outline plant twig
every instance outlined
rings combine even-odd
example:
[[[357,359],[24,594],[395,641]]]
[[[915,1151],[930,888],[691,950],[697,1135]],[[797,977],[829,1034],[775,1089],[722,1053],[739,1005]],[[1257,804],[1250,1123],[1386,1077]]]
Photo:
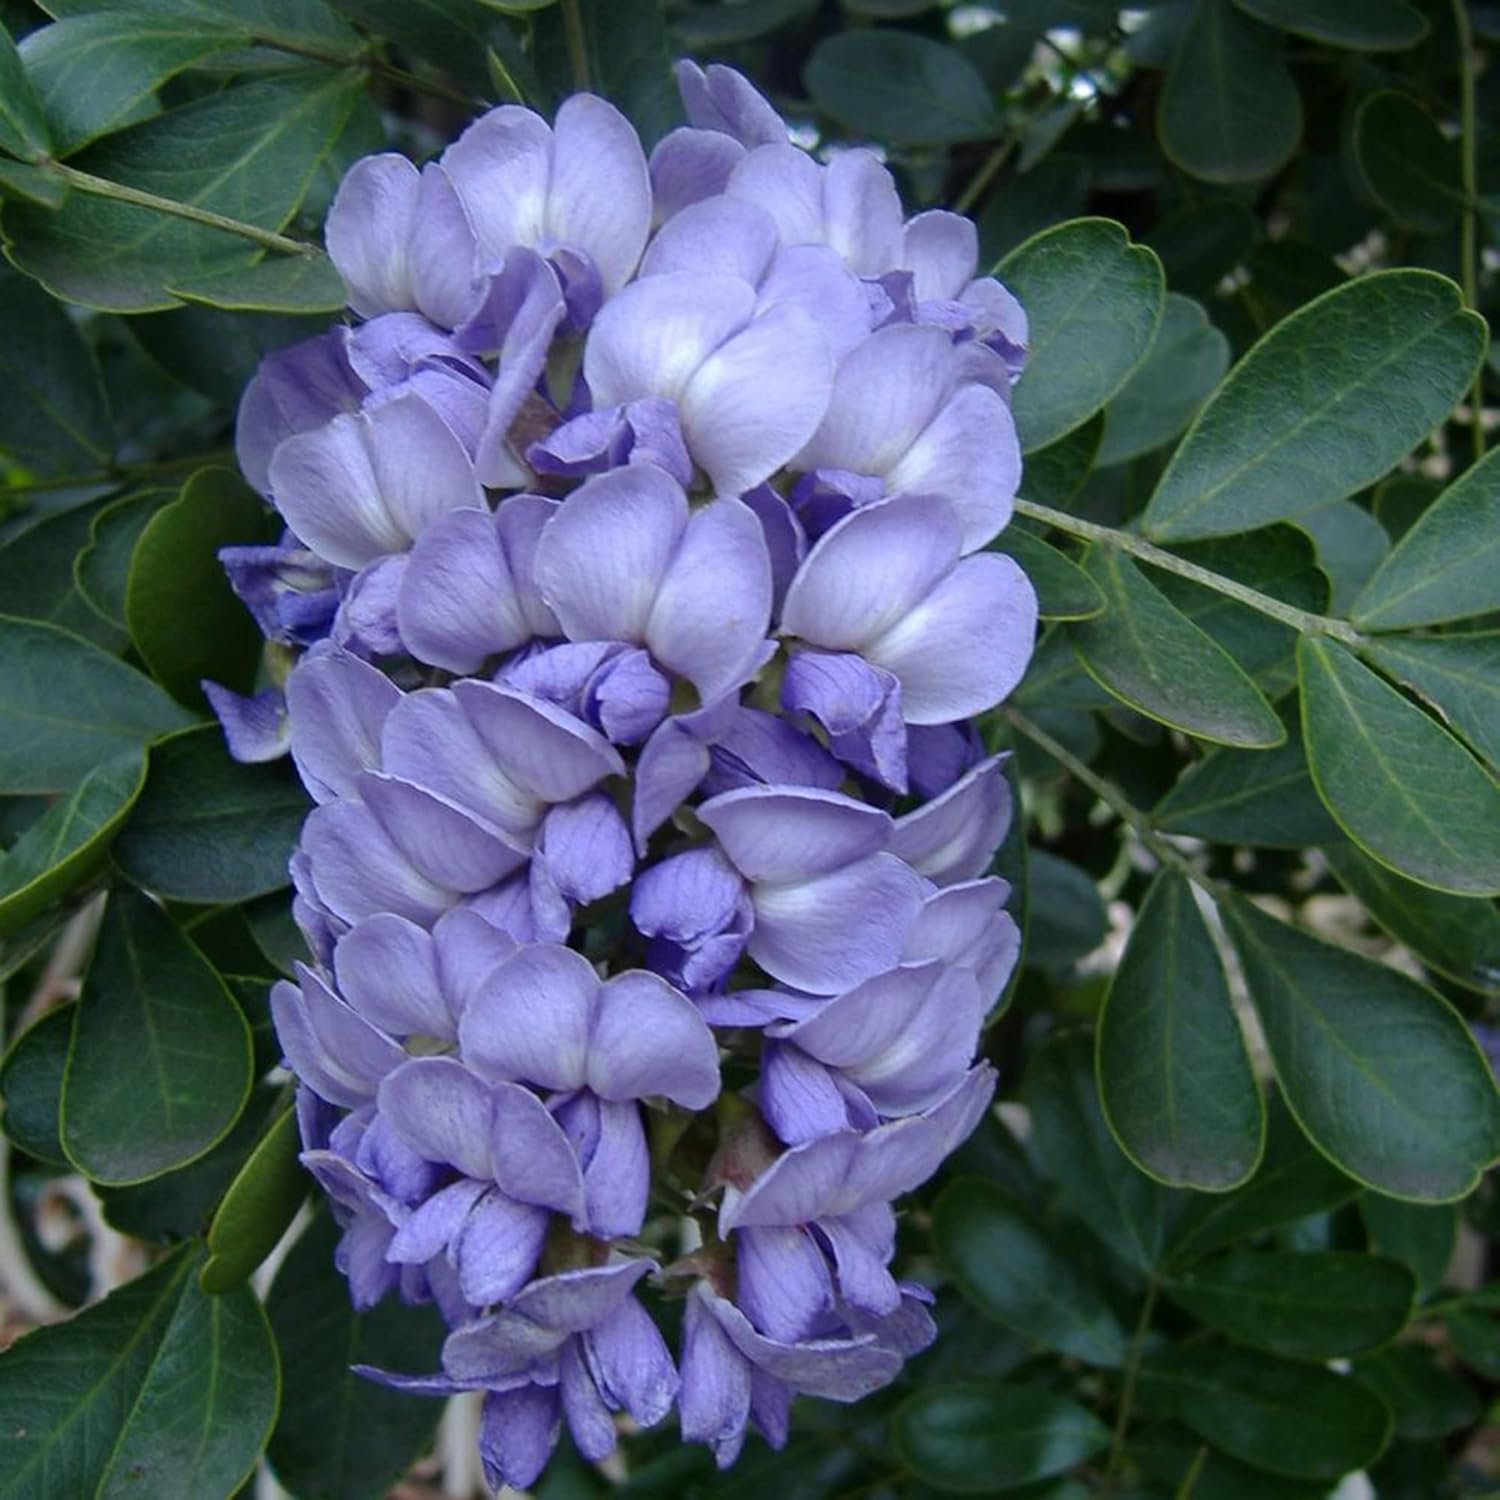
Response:
[[[134,481],[166,476],[179,470],[215,464],[233,463],[235,456],[231,449],[168,459],[115,465],[89,473],[26,481],[15,484],[0,484],[0,501],[13,496],[47,492],[83,486]]]
[[[129,203],[236,235],[279,253],[319,257],[324,253],[320,247],[309,242],[297,240],[190,204],[167,198],[97,176],[60,162],[50,162],[45,169],[78,191],[98,197]]]
[[[561,11],[571,69],[575,88],[580,91],[588,91],[591,87],[591,81],[586,34],[579,0],[561,0]]]
[[[987,189],[1014,149],[1018,138],[1012,134],[994,147],[984,160],[974,176],[955,200],[953,206],[953,212],[966,215]]]
[[[1452,0],[1458,51],[1461,119],[1460,158],[1465,205],[1461,222],[1460,270],[1464,299],[1467,306],[1477,311],[1477,222],[1476,119],[1473,39],[1465,0]],[[1483,366],[1474,381],[1471,401],[1472,444],[1475,462],[1485,455],[1485,438],[1483,423]]]
[[[1124,1370],[1123,1384],[1106,1465],[1102,1494],[1106,1500],[1114,1494],[1123,1462],[1125,1442],[1132,1413],[1137,1379],[1157,1295],[1157,1282],[1154,1276],[1148,1281],[1140,1314],[1131,1341]]]
[[[1359,647],[1364,639],[1349,623],[1298,608],[1191,562],[1149,542],[1136,534],[1096,524],[1037,503],[1018,498],[1015,502],[1016,512],[1079,538],[1129,553],[1154,567],[1171,572],[1223,594],[1302,633],[1328,635],[1351,647]]]

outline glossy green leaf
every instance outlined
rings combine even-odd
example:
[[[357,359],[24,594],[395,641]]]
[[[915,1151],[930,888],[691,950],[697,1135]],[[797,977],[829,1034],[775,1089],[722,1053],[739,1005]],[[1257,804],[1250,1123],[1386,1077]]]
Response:
[[[815,8],[819,0],[744,0],[728,7],[711,0],[697,0],[682,7],[674,18],[673,32],[691,52],[700,53],[729,43],[750,40],[770,32],[791,21],[802,18]]]
[[[1301,1252],[1256,1250],[1232,1252],[1179,1272],[1164,1282],[1168,1297],[1191,1316],[1238,1343],[1293,1359],[1317,1362],[1360,1354],[1383,1346],[1401,1331],[1411,1314],[1416,1291],[1415,1277],[1398,1261],[1353,1251]]]
[[[94,872],[145,783],[145,756],[139,748],[124,751],[90,770],[73,790],[59,799],[0,856],[0,938],[12,934]]]
[[[89,474],[110,462],[114,444],[111,420],[96,358],[63,308],[28,279],[7,266],[0,266],[0,324],[6,331],[0,343],[0,380],[6,395],[0,406],[0,447],[17,461],[42,476]]]
[[[1304,637],[1297,646],[1304,736],[1313,780],[1329,809],[1351,839],[1372,856],[1417,882],[1460,895],[1500,894],[1500,788],[1493,776],[1436,722],[1339,645],[1327,639]]]
[[[1044,619],[1087,619],[1104,610],[1104,598],[1091,578],[1068,556],[1019,526],[1012,525],[1005,530],[993,545],[993,549],[1010,555],[1021,566],[1037,593],[1040,616]]]
[[[1180,1265],[1312,1215],[1325,1213],[1357,1196],[1358,1184],[1341,1172],[1309,1142],[1278,1098],[1268,1100],[1266,1144],[1261,1164],[1249,1183],[1229,1193],[1215,1196],[1193,1195],[1176,1227],[1167,1257],[1170,1264]]]
[[[1244,205],[1233,201],[1189,202],[1163,216],[1144,238],[1161,259],[1169,287],[1179,288],[1195,296],[1207,296],[1244,261],[1256,235],[1257,219]]]
[[[1125,1335],[1105,1298],[1040,1226],[1002,1189],[978,1178],[963,1178],[948,1187],[933,1209],[933,1241],[944,1267],[968,1302],[981,1312],[1037,1344],[1092,1364],[1113,1367],[1122,1363],[1126,1346]]]
[[[1500,766],[1500,632],[1380,638],[1363,646],[1363,655],[1395,682],[1414,691],[1436,709],[1448,726],[1494,766]]]
[[[1160,263],[1148,248],[1131,242],[1123,226],[1106,219],[1085,218],[1058,225],[1032,237],[1005,256],[996,272],[1027,309],[1031,337],[1026,369],[1015,389],[1012,408],[1024,451],[1042,448],[1078,427],[1116,395],[1152,348],[1166,296]]]
[[[1353,153],[1366,188],[1385,211],[1400,224],[1428,233],[1438,232],[1454,222],[1466,204],[1458,142],[1445,136],[1427,110],[1413,96],[1389,88],[1366,95],[1356,112],[1353,127]]]
[[[1432,1349],[1413,1343],[1403,1343],[1356,1362],[1352,1377],[1383,1401],[1395,1417],[1395,1433],[1406,1439],[1437,1438],[1470,1426],[1479,1418],[1481,1407],[1477,1394],[1458,1376],[1443,1366]]]
[[[81,152],[72,165],[99,177],[275,231],[290,220],[320,163],[337,138],[364,85],[359,74],[324,69],[241,83],[120,131]],[[256,253],[242,236],[131,203],[77,192],[55,213],[19,203],[8,207],[4,218],[13,261],[59,297],[112,311],[137,312],[173,307],[178,300],[165,288],[176,281],[245,265]]]
[[[13,616],[54,625],[86,640],[114,655],[128,643],[125,633],[112,622],[105,620],[89,603],[77,585],[74,564],[79,553],[87,547],[92,523],[109,502],[103,498],[49,513],[44,511],[34,523],[17,531],[0,548],[0,598]]]
[[[54,211],[65,202],[70,191],[66,183],[49,168],[0,158],[0,199],[8,197],[35,203]]]
[[[275,1247],[307,1194],[308,1180],[298,1160],[301,1145],[295,1111],[289,1107],[274,1119],[229,1186],[210,1224],[206,1239],[208,1256],[199,1273],[199,1284],[206,1293],[221,1294],[243,1283]]]
[[[1272,1475],[1252,1468],[1218,1452],[1180,1428],[1164,1425],[1154,1425],[1132,1432],[1127,1452],[1154,1479],[1166,1487],[1165,1493],[1177,1500],[1186,1484],[1189,1500],[1328,1500],[1328,1485]]]
[[[1409,48],[1422,40],[1428,34],[1428,21],[1417,8],[1403,0],[1235,0],[1242,10],[1271,25],[1310,39],[1353,50],[1385,51]]]
[[[58,18],[103,12],[148,13],[154,18],[190,22],[205,29],[223,30],[296,53],[311,49],[331,59],[356,60],[364,49],[360,37],[320,0],[217,0],[48,0],[46,11]]]
[[[1445,1314],[1443,1321],[1458,1357],[1466,1365],[1492,1380],[1500,1378],[1500,1323],[1485,1310],[1466,1308],[1461,1298],[1459,1304]]]
[[[1500,453],[1499,449],[1461,475],[1407,532],[1356,600],[1350,615],[1362,629],[1384,631],[1445,622],[1500,609]]]
[[[1256,181],[1281,168],[1296,149],[1302,130],[1302,108],[1296,85],[1281,55],[1279,38],[1247,18],[1227,0],[1198,0],[1168,72],[1160,97],[1156,129],[1163,150],[1175,164],[1194,177],[1221,183]]]
[[[20,1340],[0,1360],[0,1405],[8,1416],[0,1431],[0,1495],[10,1500],[56,1500],[60,1497],[223,1496],[234,1494],[251,1472],[277,1411],[279,1364],[264,1312],[248,1288],[223,1298],[208,1298],[196,1288],[194,1250],[186,1248],[61,1325],[41,1328]]]
[[[222,546],[260,541],[266,530],[266,511],[260,499],[239,476],[227,470],[212,468],[198,471],[185,483],[179,498],[158,510],[146,524],[134,548],[127,582],[125,612],[132,642],[157,679],[181,702],[195,708],[206,704],[199,682],[207,677],[240,692],[250,689],[263,642],[256,624],[230,585],[217,555]]]
[[[1046,850],[1028,850],[1029,910],[1025,964],[1045,969],[1065,969],[1099,946],[1108,933],[1108,917],[1095,882],[1086,872]]]
[[[1095,463],[1104,428],[1104,416],[1102,412],[1056,441],[1027,455],[1021,480],[1021,487],[1026,499],[1059,510],[1066,510],[1084,486]]]
[[[1239,362],[1202,410],[1177,450],[1146,511],[1146,530],[1157,539],[1184,539],[1246,531],[1327,505],[1376,481],[1447,416],[1474,377],[1486,338],[1483,322],[1463,307],[1459,289],[1445,278],[1423,270],[1403,269],[1370,273],[1320,296],[1277,325]]]
[[[184,300],[229,310],[293,313],[340,312],[348,297],[343,281],[327,256],[270,255],[252,265],[174,281],[168,290]]]
[[[1368,1191],[1360,1196],[1359,1207],[1373,1249],[1406,1265],[1413,1274],[1420,1294],[1424,1296],[1439,1286],[1452,1259],[1457,1239],[1460,1209],[1454,1204],[1414,1204]]]
[[[340,1231],[325,1210],[295,1242],[273,1283],[265,1306],[281,1352],[283,1379],[282,1408],[267,1453],[278,1479],[296,1495],[318,1496],[323,1500],[370,1500],[387,1494],[429,1442],[439,1415],[439,1403],[417,1399],[355,1374],[351,1366],[362,1363],[395,1370],[428,1371],[437,1368],[444,1328],[433,1307],[408,1307],[392,1296],[362,1315],[352,1308],[345,1279],[334,1269],[333,1258]]]
[[[1461,1197],[1500,1153],[1500,1099],[1487,1063],[1461,1017],[1445,1000],[1406,976],[1357,953],[1325,943],[1267,915],[1248,902],[1234,900],[1224,910],[1289,1108],[1312,1140],[1349,1174],[1391,1196],[1433,1202]]]
[[[1303,848],[1343,839],[1341,832],[1315,791],[1307,765],[1294,708],[1285,720],[1289,739],[1270,751],[1244,751],[1227,748],[1214,749],[1188,769],[1152,810],[1152,821],[1163,832],[1191,835],[1224,844],[1276,848]]]
[[[1096,1063],[1101,1104],[1116,1139],[1141,1169],[1174,1186],[1221,1192],[1240,1185],[1253,1174],[1263,1149],[1265,1122],[1263,1099],[1233,1009],[1227,980],[1211,935],[1185,877],[1165,869],[1154,880],[1132,926],[1128,945],[1112,980],[1098,1022]]]
[[[150,489],[121,497],[103,507],[92,518],[89,543],[75,555],[73,567],[74,583],[86,602],[104,619],[124,630],[125,624],[125,600],[131,556],[141,532],[157,510],[177,497],[174,489]]]
[[[1230,362],[1230,346],[1223,333],[1210,323],[1201,305],[1174,292],[1167,295],[1158,332],[1149,354],[1106,408],[1106,426],[1098,457],[1100,466],[1124,462],[1160,447],[1178,435],[1223,376]]]
[[[231,760],[218,725],[205,725],[168,738],[153,750],[146,786],[116,846],[113,857],[123,873],[135,883],[167,899],[201,903],[238,902],[279,889],[288,883],[287,863],[310,805],[289,763],[243,764]]]
[[[492,44],[493,28],[504,23],[489,7],[471,0],[456,3],[452,0],[333,0],[338,11],[372,35],[388,39],[409,56],[436,65],[464,87],[479,94],[490,87],[485,54]]]
[[[27,74],[9,31],[0,24],[0,151],[26,162],[41,162],[50,154],[52,144],[44,112],[33,85]]]
[[[1064,1206],[1109,1247],[1139,1270],[1150,1270],[1158,1263],[1178,1201],[1176,1196],[1137,1170],[1123,1154],[1107,1127],[1098,1100],[1093,1067],[1093,1044],[1086,1034],[1076,1033],[1047,1041],[1033,1056],[1022,1084],[1025,1101],[1031,1111],[1033,1130],[1027,1144],[1047,1176],[1057,1183]]]
[[[13,1039],[0,1064],[0,1098],[4,1099],[3,1130],[13,1145],[42,1162],[61,1167],[69,1166],[60,1138],[60,1109],[63,1078],[76,1003],[70,1002],[47,1012]]]
[[[1144,1410],[1176,1420],[1228,1455],[1276,1475],[1332,1481],[1365,1466],[1379,1455],[1390,1435],[1391,1421],[1384,1405],[1354,1381],[1331,1372],[1251,1352],[1205,1348],[1175,1348],[1149,1355],[1141,1367],[1137,1390]]]
[[[0,791],[8,793],[47,793],[67,790],[102,761],[191,722],[188,715],[144,675],[67,632],[45,624],[0,617],[0,721],[7,731],[0,738]]]
[[[1141,713],[1201,738],[1244,747],[1271,747],[1284,741],[1285,730],[1274,710],[1231,656],[1170,603],[1132,561],[1115,549],[1094,545],[1085,556],[1084,567],[1106,597],[1106,613],[1095,620],[1071,624],[1068,632],[1086,670],[1105,688]]]
[[[1500,913],[1491,900],[1450,895],[1406,880],[1348,843],[1337,843],[1324,852],[1337,879],[1395,939],[1413,950],[1428,966],[1459,984],[1484,994],[1500,996]]]
[[[128,891],[111,895],[77,1011],[64,1084],[62,1140],[69,1158],[94,1181],[119,1184],[145,1180],[200,1157],[227,1133],[245,1104],[253,1080],[250,1035],[243,1016],[216,973],[154,903]]]
[[[66,156],[108,132],[157,113],[155,92],[173,76],[220,51],[248,42],[248,35],[170,15],[108,12],[70,16],[30,33],[19,49],[50,126],[57,156]]]
[[[1295,527],[1309,534],[1315,543],[1318,560],[1333,585],[1327,613],[1340,616],[1347,612],[1354,599],[1381,565],[1391,548],[1391,541],[1380,522],[1367,510],[1350,500],[1342,500],[1299,516]]]
[[[128,329],[152,360],[188,388],[226,406],[234,406],[265,355],[328,330],[328,319],[322,315],[252,314],[189,304],[164,312],[147,314],[129,319]]]
[[[853,131],[913,145],[941,145],[996,136],[1003,128],[987,85],[971,64],[957,49],[907,31],[860,29],[834,33],[816,47],[806,65],[804,79],[814,105]]]
[[[947,1493],[983,1493],[1014,1488],[1058,1474],[1087,1459],[1108,1445],[1109,1433],[1096,1416],[1072,1401],[1037,1385],[970,1384],[930,1387],[909,1398],[893,1415],[892,1442],[898,1456],[921,1479]]]

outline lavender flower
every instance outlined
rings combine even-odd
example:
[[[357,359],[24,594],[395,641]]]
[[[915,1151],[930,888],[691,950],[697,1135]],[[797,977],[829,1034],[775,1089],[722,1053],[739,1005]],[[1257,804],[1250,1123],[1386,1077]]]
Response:
[[[252,700],[212,689],[234,753],[250,760],[289,750],[314,804],[292,863],[294,909],[314,956],[270,1000],[283,1053],[298,1077],[304,1156],[344,1230],[336,1257],[360,1308],[389,1295],[435,1303],[450,1328],[437,1373],[371,1376],[418,1395],[485,1392],[481,1452],[492,1483],[532,1484],[566,1422],[587,1459],[612,1451],[619,1411],[648,1426],[678,1404],[683,1435],[732,1463],[750,1426],[784,1444],[795,1394],[851,1401],[887,1383],[935,1334],[926,1291],[896,1279],[894,1202],[928,1179],[989,1108],[995,1074],[975,1053],[1020,948],[1004,881],[987,873],[1013,812],[1001,756],[986,756],[977,720],[1015,688],[1031,652],[1037,601],[1019,567],[990,545],[1008,520],[1020,466],[1008,395],[1025,353],[1025,314],[977,265],[973,226],[943,211],[904,220],[894,180],[871,152],[847,151],[822,164],[790,145],[777,114],[738,73],[684,63],[677,70],[690,122],[646,156],[626,120],[599,98],[568,99],[553,126],[515,106],[492,110],[422,169],[390,153],[354,165],[330,210],[326,240],[359,320],[269,358],[244,396],[237,435],[242,466],[288,526],[276,548],[228,548],[224,563],[285,669]],[[679,1373],[651,1312],[645,1282],[684,1301]]]

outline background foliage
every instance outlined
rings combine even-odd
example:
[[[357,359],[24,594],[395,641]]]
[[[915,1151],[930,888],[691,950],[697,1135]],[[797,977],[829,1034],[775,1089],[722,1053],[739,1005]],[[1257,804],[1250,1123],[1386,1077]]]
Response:
[[[125,1284],[66,1323],[26,1335],[0,1361],[0,1496],[231,1496],[265,1455],[283,1487],[306,1500],[379,1497],[429,1448],[437,1410],[348,1375],[349,1362],[429,1364],[435,1332],[417,1310],[349,1311],[323,1217],[257,1274],[306,1195],[264,997],[297,952],[284,866],[305,806],[289,767],[232,764],[197,687],[204,675],[246,690],[266,664],[214,558],[219,545],[265,536],[269,518],[232,469],[233,404],[260,355],[321,328],[343,299],[317,238],[336,181],[356,156],[393,144],[422,158],[490,101],[550,107],[578,81],[610,95],[652,140],[678,121],[668,58],[735,62],[816,142],[879,144],[915,208],[950,203],[977,217],[986,258],[1029,307],[1034,344],[1014,408],[1028,457],[1019,522],[999,540],[1035,577],[1047,622],[1031,676],[989,730],[1012,749],[1028,821],[1001,857],[1026,920],[1025,965],[988,1037],[1009,1101],[903,1219],[906,1264],[939,1289],[944,1338],[891,1390],[851,1410],[807,1402],[783,1455],[756,1445],[727,1477],[664,1431],[632,1441],[623,1471],[554,1465],[544,1495],[870,1497],[989,1492],[1036,1499],[1312,1500],[1362,1471],[1382,1500],[1496,1493],[1500,1289],[1489,1283],[1500,1106],[1472,1026],[1500,1016],[1500,455],[1485,456],[1500,205],[1500,6],[1421,0],[1023,0],[670,0],[0,0],[0,771],[0,929],[7,1037],[0,1267],[11,1334]]]

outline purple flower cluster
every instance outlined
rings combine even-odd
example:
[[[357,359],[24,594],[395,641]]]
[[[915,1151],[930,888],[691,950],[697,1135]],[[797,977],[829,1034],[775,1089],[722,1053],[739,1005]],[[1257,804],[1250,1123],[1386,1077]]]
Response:
[[[287,523],[278,546],[228,549],[229,574],[290,672],[255,700],[213,689],[234,753],[248,760],[290,751],[315,803],[293,861],[296,913],[316,961],[271,996],[281,1047],[300,1080],[304,1157],[344,1226],[339,1262],[361,1307],[390,1294],[436,1302],[451,1329],[435,1376],[374,1375],[426,1394],[485,1391],[482,1451],[491,1480],[530,1485],[566,1424],[589,1460],[612,1450],[618,1411],[647,1426],[678,1406],[683,1434],[731,1463],[751,1422],[780,1445],[796,1392],[849,1401],[885,1384],[934,1335],[923,1289],[894,1279],[895,1200],[927,1179],[988,1109],[994,1072],[975,1060],[980,1029],[1017,956],[1005,881],[985,874],[1012,815],[1007,785],[971,721],[1013,689],[1032,651],[1037,601],[1020,568],[989,545],[1009,519],[1020,459],[1007,399],[1025,351],[1025,318],[1008,292],[977,270],[974,226],[944,211],[904,219],[891,174],[864,149],[815,161],[739,74],[680,65],[689,120],[650,154],[609,103],[575,95],[551,125],[521,107],[493,109],[422,170],[395,154],[361,160],[339,188],[326,235],[357,320],[267,359],[244,397],[237,436],[242,466]],[[683,1311],[676,1360],[638,1293],[646,1276]]]

